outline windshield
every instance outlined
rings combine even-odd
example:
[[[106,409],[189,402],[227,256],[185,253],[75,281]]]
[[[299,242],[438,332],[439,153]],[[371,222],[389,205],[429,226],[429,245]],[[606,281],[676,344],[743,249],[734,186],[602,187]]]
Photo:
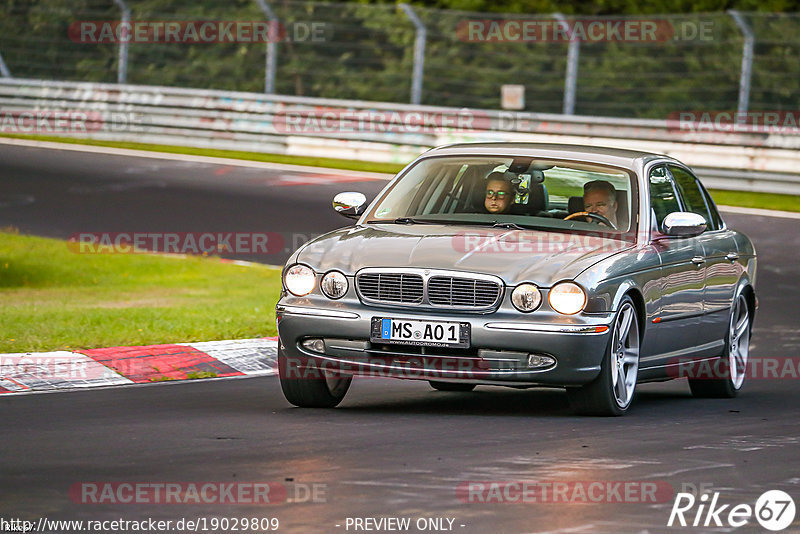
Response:
[[[553,229],[564,231],[597,231],[619,234],[629,231],[637,209],[635,182],[632,172],[617,168],[579,162],[536,159],[529,157],[448,157],[424,158],[413,167],[382,196],[367,216],[367,223],[389,222],[458,224]]]

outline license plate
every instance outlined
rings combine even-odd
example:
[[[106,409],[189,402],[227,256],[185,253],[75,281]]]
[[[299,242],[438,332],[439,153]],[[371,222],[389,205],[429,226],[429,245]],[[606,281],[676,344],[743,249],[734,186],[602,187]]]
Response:
[[[424,321],[405,319],[372,317],[370,341],[374,342],[417,345],[426,346],[462,348],[468,348],[470,344],[470,324],[457,322]]]

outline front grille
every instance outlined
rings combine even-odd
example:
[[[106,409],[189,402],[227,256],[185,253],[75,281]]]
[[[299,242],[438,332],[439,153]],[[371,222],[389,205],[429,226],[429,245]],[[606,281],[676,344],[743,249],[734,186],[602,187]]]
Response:
[[[467,307],[475,307],[479,308],[492,306],[498,298],[500,290],[499,286],[495,283],[487,281],[463,278],[437,276],[431,278],[428,283],[428,298],[431,303],[438,306]]]
[[[358,287],[362,295],[368,299],[378,302],[405,304],[421,304],[423,300],[424,286],[422,276],[414,274],[396,273],[365,273],[358,276]]]
[[[502,282],[494,277],[486,275],[453,274],[449,272],[416,269],[411,272],[400,272],[382,269],[366,269],[356,275],[356,287],[363,301],[368,303],[407,306],[428,306],[434,308],[445,308],[469,310],[487,310],[497,305],[502,295]]]

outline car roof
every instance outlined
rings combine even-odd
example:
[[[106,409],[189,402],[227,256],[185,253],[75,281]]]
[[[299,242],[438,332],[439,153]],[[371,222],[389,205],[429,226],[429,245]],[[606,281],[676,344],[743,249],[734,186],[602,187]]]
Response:
[[[523,156],[574,160],[619,166],[634,169],[638,167],[637,162],[644,163],[656,159],[665,159],[677,162],[674,158],[656,153],[618,148],[549,143],[489,142],[465,143],[452,144],[434,148],[423,155],[439,155],[443,156],[456,155],[492,155]]]

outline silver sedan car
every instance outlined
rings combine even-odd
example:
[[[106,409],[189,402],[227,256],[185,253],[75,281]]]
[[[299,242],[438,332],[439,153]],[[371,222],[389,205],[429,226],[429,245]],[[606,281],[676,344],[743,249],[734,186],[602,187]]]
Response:
[[[469,391],[477,385],[565,388],[573,409],[583,414],[620,415],[628,412],[638,383],[686,377],[695,397],[734,397],[743,385],[747,364],[750,334],[757,305],[755,292],[756,252],[748,236],[728,228],[709,194],[687,165],[667,156],[626,150],[551,144],[483,143],[452,145],[429,150],[403,169],[368,206],[365,196],[355,191],[336,195],[333,209],[357,222],[353,225],[322,235],[294,252],[283,271],[283,291],[276,310],[280,342],[278,358],[281,387],[289,403],[303,407],[334,407],[342,400],[355,375],[425,380],[436,390]]]

